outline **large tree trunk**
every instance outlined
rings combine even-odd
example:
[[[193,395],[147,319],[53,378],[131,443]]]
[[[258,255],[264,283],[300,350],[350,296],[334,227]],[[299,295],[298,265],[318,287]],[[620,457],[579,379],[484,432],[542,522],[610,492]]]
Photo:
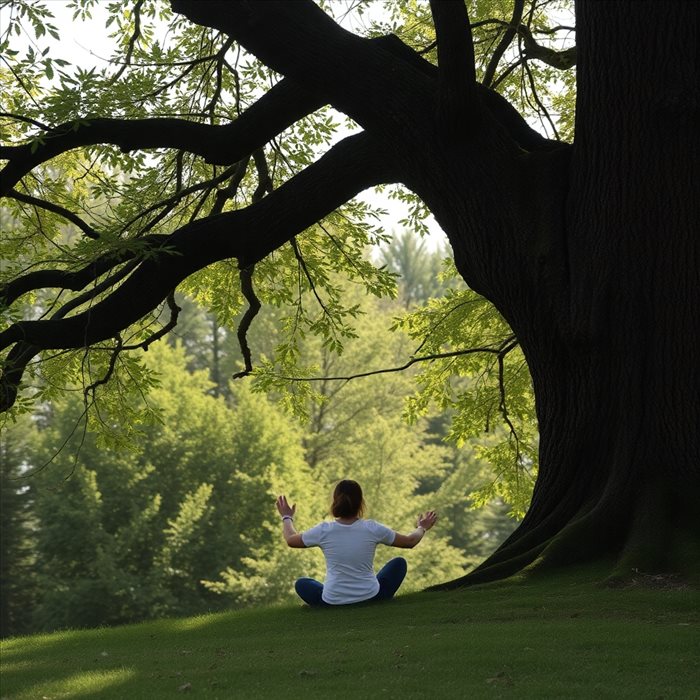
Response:
[[[539,473],[531,505],[524,521],[500,549],[472,573],[448,586],[500,579],[523,569],[609,559],[613,576],[625,576],[637,571],[699,574],[700,518],[696,509],[700,487],[700,355],[697,344],[700,303],[700,267],[698,173],[698,13],[694,3],[581,3],[578,12],[579,89],[575,146],[568,172],[568,191],[560,233],[562,255],[549,257],[548,272],[529,276],[539,286],[523,290],[523,302],[498,304],[515,329],[528,361],[534,384],[541,441]]]

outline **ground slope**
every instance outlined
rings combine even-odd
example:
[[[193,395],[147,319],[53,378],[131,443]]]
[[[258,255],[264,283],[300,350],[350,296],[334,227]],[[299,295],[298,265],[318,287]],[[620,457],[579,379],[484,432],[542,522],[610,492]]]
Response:
[[[215,698],[416,698],[428,695],[434,698],[621,698],[678,699],[700,698],[700,593],[669,579],[639,576],[631,587],[613,589],[596,586],[593,574],[577,572],[560,578],[498,583],[456,591],[407,595],[387,604],[334,609],[312,610],[301,606],[255,609],[202,617],[13,639],[2,642],[2,700],[32,698],[150,698],[185,696]]]

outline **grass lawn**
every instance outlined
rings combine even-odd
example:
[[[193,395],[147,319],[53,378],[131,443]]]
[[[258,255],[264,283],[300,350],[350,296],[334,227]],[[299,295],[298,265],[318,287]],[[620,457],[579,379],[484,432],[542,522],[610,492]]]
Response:
[[[437,698],[626,698],[660,700],[700,698],[700,592],[689,589],[638,588],[610,589],[596,586],[590,572],[554,578],[500,583],[447,593],[424,593],[402,596],[386,604],[312,610],[298,606],[259,608],[200,617],[11,639],[2,643],[1,699],[210,697],[214,698]]]

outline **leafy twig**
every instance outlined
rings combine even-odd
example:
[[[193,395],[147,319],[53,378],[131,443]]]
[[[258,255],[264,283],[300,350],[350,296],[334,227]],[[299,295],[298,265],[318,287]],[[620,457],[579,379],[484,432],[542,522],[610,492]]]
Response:
[[[166,302],[170,310],[170,318],[168,322],[157,331],[140,343],[128,346],[124,346],[122,350],[130,350],[139,348],[148,351],[150,345],[164,336],[172,330],[177,324],[179,314],[181,309],[175,301],[174,290],[171,290],[166,299]]]
[[[276,375],[276,378],[287,381],[304,382],[331,381],[343,381],[347,382],[356,379],[381,374],[399,372],[407,369],[416,363],[448,358],[454,358],[472,354],[483,353],[499,355],[505,351],[499,348],[485,347],[479,347],[442,353],[437,353],[423,356],[413,357],[403,364],[399,366],[368,371],[351,375],[341,376],[292,377],[290,376]],[[518,344],[516,342],[513,347]]]
[[[134,31],[131,37],[130,37],[124,62],[121,67],[112,79],[111,84],[114,84],[121,76],[125,72],[126,67],[130,65],[131,59],[136,43],[140,37],[140,24],[141,16],[140,14],[141,8],[145,0],[137,0],[133,9],[134,19]]]
[[[22,193],[13,188],[9,190],[8,195],[13,198],[24,203],[50,211],[61,216],[75,225],[84,232],[86,236],[96,240],[100,238],[100,234],[74,213],[61,206],[27,194]]]
[[[95,394],[97,387],[104,385],[110,380],[114,372],[118,357],[122,349],[123,343],[121,336],[119,333],[116,337],[116,344],[112,351],[107,371],[105,373],[102,377],[84,388],[83,393],[86,403],[89,395],[92,394],[92,399],[94,403],[96,397]]]

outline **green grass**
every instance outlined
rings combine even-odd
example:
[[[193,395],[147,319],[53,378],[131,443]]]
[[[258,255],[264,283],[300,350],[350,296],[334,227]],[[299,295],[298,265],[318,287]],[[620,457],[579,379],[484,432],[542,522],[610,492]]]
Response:
[[[294,607],[261,608],[200,617],[94,630],[72,631],[11,639],[2,643],[2,699],[205,697],[210,698],[448,698],[587,698],[681,699],[700,698],[700,595],[694,590],[608,589],[595,586],[589,574],[504,583],[446,593],[425,593],[403,596],[387,604],[325,609]]]

